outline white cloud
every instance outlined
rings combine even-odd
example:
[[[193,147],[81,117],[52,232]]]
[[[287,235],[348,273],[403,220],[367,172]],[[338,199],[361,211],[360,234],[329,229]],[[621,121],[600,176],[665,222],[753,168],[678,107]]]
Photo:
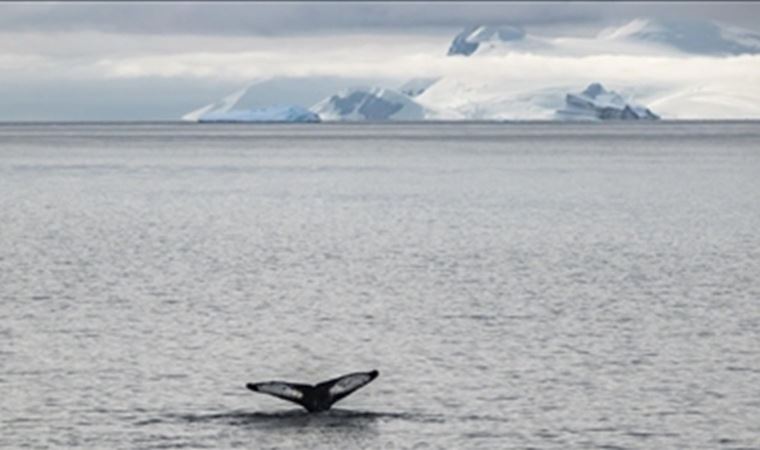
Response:
[[[720,57],[618,55],[600,55],[576,57],[519,53],[469,58],[443,56],[440,47],[409,53],[402,49],[346,47],[320,50],[307,49],[285,52],[262,51],[258,52],[212,53],[198,52],[167,55],[151,55],[98,60],[94,65],[104,76],[118,78],[143,77],[188,77],[236,80],[244,81],[264,76],[303,76],[328,75],[359,77],[374,76],[404,79],[419,76],[454,76],[465,77],[476,74],[482,78],[492,77],[515,81],[524,80],[541,81],[581,79],[595,79],[648,82],[673,82],[723,79],[741,82],[760,82],[760,55]]]
[[[29,76],[105,78],[170,77],[187,77],[244,81],[263,76],[333,74],[355,72],[370,75],[377,71],[384,73],[388,71],[383,66],[403,58],[415,59],[417,55],[444,55],[448,44],[449,35],[371,34],[354,34],[338,36],[286,37],[238,37],[157,35],[141,36],[121,35],[87,31],[68,33],[0,33],[0,55],[7,71],[0,78],[11,76]],[[29,65],[33,60],[36,66]]]
[[[0,33],[0,81],[11,79],[92,79],[189,78],[207,82],[221,81],[245,83],[256,78],[276,76],[338,76],[406,79],[421,76],[491,76],[517,83],[521,80],[584,80],[591,79],[668,83],[719,79],[729,83],[757,83],[760,67],[757,56],[721,58],[684,56],[680,54],[653,56],[604,54],[604,48],[598,48],[592,56],[571,57],[559,52],[548,54],[513,53],[469,58],[444,56],[452,38],[446,34],[379,34],[359,33],[330,36],[265,37],[255,36],[223,37],[216,36],[146,35],[139,36],[81,31],[64,33]],[[599,45],[591,38],[582,45]]]

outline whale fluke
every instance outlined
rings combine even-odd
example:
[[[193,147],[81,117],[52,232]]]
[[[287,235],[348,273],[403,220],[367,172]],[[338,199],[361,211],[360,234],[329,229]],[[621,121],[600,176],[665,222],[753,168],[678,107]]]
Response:
[[[299,404],[310,412],[323,411],[329,410],[333,404],[342,399],[374,380],[380,374],[376,369],[368,372],[358,372],[345,375],[313,385],[294,383],[283,381],[272,381],[246,384],[247,388],[253,391],[271,395],[279,398]]]

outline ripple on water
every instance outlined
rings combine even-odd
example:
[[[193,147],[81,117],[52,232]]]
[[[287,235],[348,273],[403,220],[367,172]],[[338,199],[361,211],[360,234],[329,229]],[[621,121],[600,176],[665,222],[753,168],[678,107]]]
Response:
[[[759,374],[760,212],[757,206],[760,129],[756,123],[660,124],[635,129],[619,124],[331,125],[327,127],[126,125],[0,125],[0,447],[167,448],[183,446],[217,448],[404,448],[418,444],[438,448],[756,448]],[[383,374],[373,385],[326,414],[247,412],[251,403],[278,409],[277,399],[250,398],[242,386],[250,379],[320,380],[349,371],[377,367]]]
[[[168,414],[135,422],[136,426],[145,426],[163,423],[185,422],[190,423],[219,423],[231,425],[254,425],[282,427],[321,426],[333,427],[340,426],[349,426],[379,421],[391,421],[396,420],[409,422],[428,423],[440,423],[445,419],[441,416],[412,413],[381,412],[340,409],[334,408],[328,411],[317,413],[310,413],[299,409],[283,411],[266,412],[233,411],[227,412],[191,414]]]

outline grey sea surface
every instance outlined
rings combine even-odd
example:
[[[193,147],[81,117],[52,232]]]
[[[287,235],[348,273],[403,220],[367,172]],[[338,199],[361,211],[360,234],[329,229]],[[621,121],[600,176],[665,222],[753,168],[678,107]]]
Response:
[[[373,125],[0,124],[0,448],[166,449],[170,448],[503,449],[760,449],[760,123],[669,123],[638,124],[411,124]],[[273,379],[315,382],[349,372],[377,368],[381,377],[324,413],[310,415],[291,404],[246,390],[245,383]]]

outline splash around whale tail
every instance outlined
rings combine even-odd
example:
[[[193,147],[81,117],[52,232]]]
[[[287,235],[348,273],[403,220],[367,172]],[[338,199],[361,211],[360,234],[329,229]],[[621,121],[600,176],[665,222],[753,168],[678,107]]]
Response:
[[[376,369],[368,372],[358,372],[345,375],[313,385],[295,383],[284,381],[271,381],[256,383],[249,383],[245,386],[253,391],[270,395],[298,404],[311,412],[328,410],[332,405],[374,380],[380,374]]]

